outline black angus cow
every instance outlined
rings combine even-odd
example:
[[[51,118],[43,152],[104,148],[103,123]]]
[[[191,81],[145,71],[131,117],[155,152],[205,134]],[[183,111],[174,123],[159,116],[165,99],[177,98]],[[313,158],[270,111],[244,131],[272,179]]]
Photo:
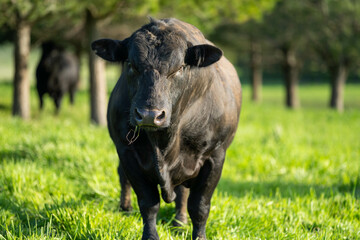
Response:
[[[43,95],[48,93],[54,101],[56,108],[56,113],[58,113],[60,109],[62,97],[63,97],[65,93],[69,92],[70,96],[70,101],[72,105],[74,102],[74,97],[77,87],[79,76],[79,67],[78,60],[71,54],[65,51],[64,49],[49,41],[42,44],[42,55],[36,70],[36,78],[37,80],[36,85],[39,97],[40,103],[40,109],[44,108],[43,107]]]
[[[176,221],[187,222],[186,207],[193,224],[193,238],[206,239],[205,228],[210,208],[210,200],[220,178],[226,151],[234,137],[238,124],[241,102],[241,88],[239,79],[234,68],[228,60],[222,56],[222,51],[209,42],[198,29],[191,25],[176,19],[164,19],[162,20],[152,20],[123,41],[107,39],[102,39],[92,42],[92,48],[97,55],[109,61],[123,63],[123,71],[110,97],[107,117],[110,136],[115,144],[120,160],[118,171],[120,177],[121,191],[120,207],[126,211],[131,209],[130,194],[132,186],[136,194],[143,221],[143,239],[159,239],[156,229],[156,218],[159,208],[159,184],[163,200],[168,203],[176,201]]]

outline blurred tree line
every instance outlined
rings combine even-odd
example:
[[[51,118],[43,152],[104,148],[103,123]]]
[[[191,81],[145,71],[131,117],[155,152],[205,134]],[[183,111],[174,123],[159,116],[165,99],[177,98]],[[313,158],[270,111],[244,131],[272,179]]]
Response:
[[[30,117],[30,88],[28,72],[28,63],[31,46],[38,46],[41,42],[52,40],[72,48],[78,57],[84,54],[88,56],[90,92],[91,119],[95,124],[106,125],[106,99],[105,62],[96,57],[90,49],[90,42],[101,37],[122,39],[128,36],[136,26],[141,25],[138,21],[148,14],[159,18],[168,17],[175,17],[193,24],[199,28],[213,41],[237,53],[239,61],[247,62],[250,70],[254,101],[260,101],[263,69],[279,68],[282,72],[286,94],[285,104],[293,109],[300,106],[297,90],[300,72],[309,66],[309,62],[319,66],[325,66],[331,78],[331,92],[330,107],[343,111],[344,86],[349,73],[357,68],[359,62],[360,4],[360,0],[260,0],[256,1],[246,0],[201,1],[197,0],[90,0],[71,1],[67,0],[0,0],[0,42],[11,40],[14,44],[14,72],[13,114],[25,119]]]
[[[342,112],[344,108],[344,87],[350,73],[356,74],[360,61],[359,35],[360,31],[360,0],[278,0],[271,11],[265,12],[261,18],[250,20],[240,24],[229,22],[222,23],[212,35],[214,41],[227,45],[233,45],[233,49],[237,49],[241,56],[246,56],[249,65],[251,80],[253,101],[261,101],[261,87],[263,80],[263,69],[279,69],[282,73],[284,86],[286,94],[285,103],[289,108],[298,108],[300,104],[298,93],[298,85],[301,72],[310,72],[314,67],[319,71],[324,68],[330,78],[331,94],[328,106]]]

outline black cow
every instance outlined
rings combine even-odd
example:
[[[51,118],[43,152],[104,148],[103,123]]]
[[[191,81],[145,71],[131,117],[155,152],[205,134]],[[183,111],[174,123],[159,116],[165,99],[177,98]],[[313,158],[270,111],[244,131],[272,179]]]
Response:
[[[109,61],[123,63],[123,72],[110,97],[107,117],[110,136],[115,144],[120,160],[118,171],[120,177],[121,191],[120,207],[124,210],[131,210],[130,194],[132,186],[136,194],[144,226],[142,239],[159,239],[156,229],[156,220],[160,200],[158,186],[160,186],[162,199],[168,203],[176,201],[176,220],[183,223],[187,220],[186,207],[193,224],[193,238],[206,239],[205,228],[210,208],[210,200],[220,178],[226,151],[234,136],[237,128],[241,103],[241,87],[236,71],[229,61],[222,55],[222,51],[206,39],[198,29],[191,25],[175,19],[164,19],[162,20],[152,20],[123,41],[103,39],[92,42],[92,48],[97,55]]]
[[[74,95],[76,91],[79,77],[79,67],[78,60],[71,54],[65,51],[64,49],[49,41],[42,44],[42,55],[36,70],[36,77],[37,81],[36,84],[39,97],[40,101],[40,109],[44,108],[43,107],[43,96],[47,92],[54,101],[56,108],[56,113],[58,113],[60,109],[62,97],[63,97],[65,93],[69,92],[70,96],[70,101],[72,105],[74,102]]]

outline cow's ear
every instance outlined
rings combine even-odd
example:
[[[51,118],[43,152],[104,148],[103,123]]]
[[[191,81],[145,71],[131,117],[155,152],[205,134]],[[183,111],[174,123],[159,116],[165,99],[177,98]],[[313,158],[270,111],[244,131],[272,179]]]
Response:
[[[223,53],[220,49],[214,46],[207,44],[202,44],[204,45],[200,45],[190,46],[187,50],[185,58],[185,63],[191,66],[204,67],[208,66],[218,61],[221,57]]]
[[[116,40],[110,39],[100,39],[93,42],[92,41],[91,47],[94,52],[95,50],[95,54],[104,59],[108,61],[115,62],[121,62],[127,59],[128,58],[127,43],[127,38],[123,41]]]

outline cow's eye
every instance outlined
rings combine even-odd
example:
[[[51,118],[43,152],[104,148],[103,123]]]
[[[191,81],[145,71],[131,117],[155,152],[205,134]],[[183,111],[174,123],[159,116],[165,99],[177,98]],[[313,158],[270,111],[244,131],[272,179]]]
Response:
[[[127,67],[130,73],[137,73],[137,71],[135,67],[133,66],[134,65],[129,62],[127,62]]]
[[[184,67],[183,64],[180,68],[173,72],[168,75],[168,78],[170,78],[178,75],[182,73]]]

